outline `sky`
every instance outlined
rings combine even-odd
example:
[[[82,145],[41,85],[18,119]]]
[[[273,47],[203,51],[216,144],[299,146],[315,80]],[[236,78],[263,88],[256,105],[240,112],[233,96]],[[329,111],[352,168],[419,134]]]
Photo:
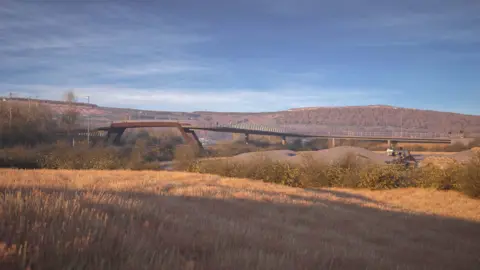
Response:
[[[382,104],[412,108],[438,110],[480,115],[480,0],[349,0],[322,1],[318,0],[157,0],[120,1],[96,0],[0,0],[0,94],[34,98],[61,99],[66,91],[74,90],[80,102],[89,96],[92,103],[105,106],[160,110],[187,111],[203,110],[249,112],[274,111],[300,107],[368,105]]]

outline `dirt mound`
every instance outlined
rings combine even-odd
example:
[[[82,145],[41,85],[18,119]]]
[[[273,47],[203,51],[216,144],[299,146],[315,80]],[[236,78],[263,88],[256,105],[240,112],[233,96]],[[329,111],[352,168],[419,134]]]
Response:
[[[436,155],[429,156],[427,157],[423,160],[422,161],[420,165],[422,166],[426,166],[430,164],[433,165],[437,166],[441,168],[446,168],[453,165],[460,164],[464,164],[468,162],[473,158],[474,158],[477,153],[480,153],[480,149],[479,147],[475,147],[470,150],[467,150],[446,156]]]
[[[475,151],[469,150],[465,150],[467,151],[462,151],[457,153],[450,156],[451,157],[458,161],[458,162],[463,163],[470,161],[475,155]]]
[[[423,159],[420,163],[420,167],[429,166],[434,166],[443,169],[459,164],[459,163],[456,159],[449,156],[430,156]]]
[[[233,161],[239,161],[246,162],[254,160],[258,158],[265,158],[274,161],[287,162],[299,164],[303,162],[308,155],[320,163],[332,164],[341,162],[350,155],[354,157],[356,162],[361,163],[366,163],[383,164],[392,158],[385,155],[375,153],[369,150],[363,148],[350,146],[341,146],[334,148],[316,151],[312,151],[296,152],[288,150],[280,150],[246,153],[235,156],[230,159]]]
[[[269,151],[253,152],[240,154],[233,157],[229,160],[240,162],[250,162],[250,161],[258,159],[258,158],[271,160],[274,161],[289,161],[292,157],[296,157],[297,155],[298,154],[294,151],[288,150],[271,150],[273,151]]]
[[[368,163],[383,164],[387,161],[391,160],[391,158],[385,155],[375,153],[371,151],[364,148],[351,146],[341,146],[334,148],[316,151],[308,152],[302,152],[298,157],[309,155],[317,161],[322,162],[329,164],[339,163],[345,160],[350,155],[354,157],[356,162],[361,163]]]

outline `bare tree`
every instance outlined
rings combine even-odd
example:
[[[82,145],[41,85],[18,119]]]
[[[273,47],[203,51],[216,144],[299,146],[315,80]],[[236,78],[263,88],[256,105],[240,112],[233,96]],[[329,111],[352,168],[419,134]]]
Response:
[[[76,96],[73,90],[69,90],[64,93],[64,101],[69,102],[67,103],[72,103],[76,101]]]
[[[68,133],[69,135],[71,131],[75,125],[78,119],[79,114],[75,107],[74,103],[76,99],[76,94],[72,91],[67,91],[64,95],[64,99],[67,103],[68,108],[67,109],[62,115],[61,119],[62,123],[66,128]]]

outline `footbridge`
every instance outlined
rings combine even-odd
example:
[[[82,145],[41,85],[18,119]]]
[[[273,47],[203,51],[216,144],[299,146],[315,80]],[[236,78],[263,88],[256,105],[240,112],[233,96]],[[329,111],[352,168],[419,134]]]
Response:
[[[125,130],[131,128],[150,128],[165,127],[178,129],[187,143],[195,143],[203,147],[195,131],[206,131],[244,134],[246,143],[248,144],[250,135],[257,135],[276,136],[281,138],[284,145],[287,137],[300,138],[322,138],[329,139],[331,146],[335,147],[335,140],[340,140],[344,139],[377,142],[385,142],[389,144],[398,143],[415,143],[452,144],[452,138],[439,137],[432,134],[424,133],[413,133],[389,134],[382,132],[373,132],[341,134],[306,132],[293,131],[283,128],[277,128],[247,123],[223,125],[219,124],[213,125],[197,125],[185,122],[142,120],[130,120],[126,121],[115,121],[108,126],[90,130],[98,136],[99,132],[104,132],[105,142],[118,144]]]

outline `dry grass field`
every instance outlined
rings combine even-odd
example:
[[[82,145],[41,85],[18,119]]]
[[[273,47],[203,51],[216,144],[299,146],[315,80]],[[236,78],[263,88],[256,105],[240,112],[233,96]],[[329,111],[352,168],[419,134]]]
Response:
[[[453,191],[444,192],[425,189],[401,189],[382,191],[336,189],[307,190],[242,179],[230,179],[217,176],[174,172],[11,170],[0,170],[0,269],[277,269],[480,269],[480,202]]]

